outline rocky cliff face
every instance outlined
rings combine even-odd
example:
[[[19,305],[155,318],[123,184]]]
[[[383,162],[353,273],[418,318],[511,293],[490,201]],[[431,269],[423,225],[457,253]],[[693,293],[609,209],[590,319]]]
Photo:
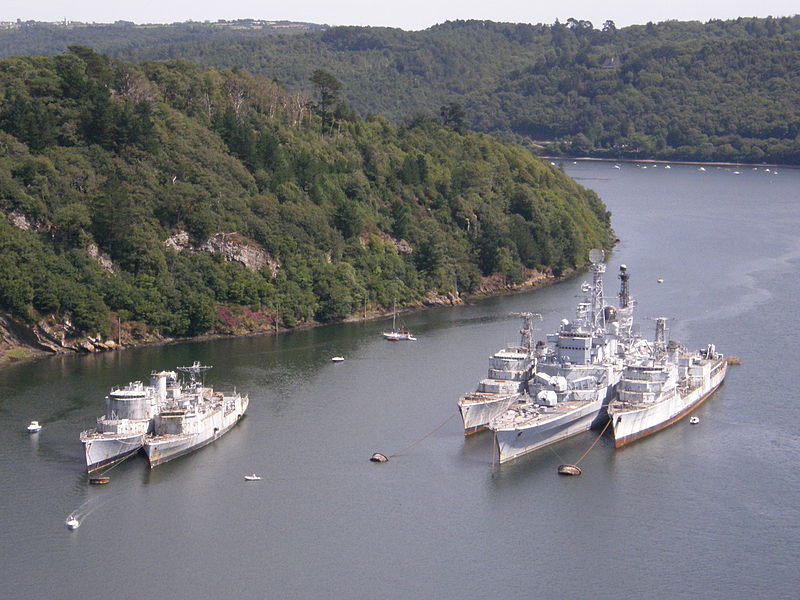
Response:
[[[257,272],[267,266],[274,277],[280,267],[280,262],[272,257],[252,241],[235,232],[225,233],[217,233],[198,246],[193,246],[190,242],[188,233],[180,230],[165,241],[165,245],[177,251],[185,251],[194,252],[201,251],[213,254],[218,253],[222,254],[227,261],[239,262],[251,271]]]
[[[51,317],[30,325],[19,322],[5,315],[0,315],[0,361],[27,358],[47,354],[83,353],[109,351],[121,347],[115,340],[104,340],[98,337],[80,335],[68,319],[61,320]]]

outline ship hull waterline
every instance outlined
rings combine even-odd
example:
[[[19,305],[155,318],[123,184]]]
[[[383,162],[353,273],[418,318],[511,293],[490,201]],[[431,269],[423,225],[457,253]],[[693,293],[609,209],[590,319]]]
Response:
[[[622,417],[624,424],[624,418],[632,415],[620,414],[609,415],[612,420],[612,426],[614,430],[615,448],[620,448],[657,432],[679,421],[690,414],[717,391],[724,382],[725,372],[724,369],[719,379],[707,392],[699,396],[697,400],[690,401],[684,408],[669,418],[645,428],[617,438],[618,427],[621,423],[618,420]]]
[[[143,434],[119,440],[110,440],[106,439],[92,440],[84,442],[84,447],[87,465],[86,469],[87,473],[92,473],[100,469],[113,466],[125,460],[135,454],[143,447],[144,441],[144,434]]]
[[[224,427],[214,432],[208,437],[204,439],[198,440],[202,435],[201,433],[178,436],[174,439],[153,444],[145,444],[144,449],[148,459],[151,469],[159,465],[193,452],[202,448],[216,441],[236,425],[245,414],[237,416],[236,420]]]
[[[495,431],[494,444],[495,457],[501,465],[543,448],[587,431],[606,421],[604,397],[598,399],[567,413],[552,421],[534,427],[521,429],[500,429]]]

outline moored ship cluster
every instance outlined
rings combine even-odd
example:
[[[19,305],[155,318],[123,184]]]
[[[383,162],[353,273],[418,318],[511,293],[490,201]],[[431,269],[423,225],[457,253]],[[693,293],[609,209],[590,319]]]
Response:
[[[114,465],[141,450],[146,454],[151,468],[202,447],[216,440],[233,427],[246,412],[249,402],[248,395],[236,392],[222,393],[204,385],[201,374],[212,368],[195,362],[192,366],[176,368],[188,377],[188,381],[181,381],[174,370],[152,373],[149,386],[137,381],[110,392],[106,397],[106,413],[98,418],[96,428],[82,432],[80,438],[85,450],[87,472],[91,472]]]
[[[690,413],[715,391],[724,380],[728,363],[711,343],[701,351],[691,352],[673,341],[667,342],[666,318],[657,318],[655,339],[651,342],[640,336],[633,322],[634,303],[629,290],[629,274],[624,264],[619,269],[620,287],[617,306],[606,304],[603,290],[604,252],[594,249],[590,254],[592,281],[582,285],[583,299],[578,303],[575,319],[562,319],[559,330],[533,345],[530,319],[524,328],[517,369],[493,369],[510,349],[503,349],[490,358],[489,378],[481,380],[476,391],[462,396],[458,402],[466,436],[485,429],[493,431],[495,456],[501,464],[604,424],[612,430],[616,448],[666,427]]]

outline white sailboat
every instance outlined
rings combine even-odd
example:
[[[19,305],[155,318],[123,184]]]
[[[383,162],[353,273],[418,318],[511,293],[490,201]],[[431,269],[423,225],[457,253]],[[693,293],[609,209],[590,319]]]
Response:
[[[397,328],[397,320],[396,301],[393,305],[393,319],[391,331],[384,331],[383,334],[384,339],[391,341],[416,341],[416,338],[412,335],[410,331]]]

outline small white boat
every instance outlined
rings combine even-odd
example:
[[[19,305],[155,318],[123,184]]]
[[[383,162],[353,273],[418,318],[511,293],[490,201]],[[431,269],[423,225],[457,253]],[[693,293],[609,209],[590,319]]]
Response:
[[[42,428],[38,421],[34,420],[27,426],[27,431],[30,433],[35,433],[39,432]]]
[[[416,338],[412,335],[410,331],[397,329],[397,319],[396,302],[393,308],[393,322],[391,331],[387,331],[383,332],[384,339],[391,341],[416,341]]]
[[[621,169],[620,165],[619,164],[615,164],[613,168],[617,169]]]
[[[700,167],[699,166],[698,171],[704,171],[707,170],[703,167]]]
[[[667,169],[671,169],[671,166],[669,165],[667,165],[663,168]]]
[[[258,481],[262,480],[262,477],[258,475],[254,474],[249,474],[251,475],[245,475],[244,478],[247,481]]]
[[[692,416],[689,421],[690,424],[697,424],[700,422],[699,417],[695,416]]]
[[[658,278],[656,282],[660,284],[664,282],[664,279],[662,278]]]
[[[331,358],[332,363],[333,362],[342,362],[345,360],[343,356],[335,356]]]
[[[65,525],[68,529],[73,530],[77,529],[80,525],[80,523],[74,515],[70,515],[66,521],[65,520]]]

